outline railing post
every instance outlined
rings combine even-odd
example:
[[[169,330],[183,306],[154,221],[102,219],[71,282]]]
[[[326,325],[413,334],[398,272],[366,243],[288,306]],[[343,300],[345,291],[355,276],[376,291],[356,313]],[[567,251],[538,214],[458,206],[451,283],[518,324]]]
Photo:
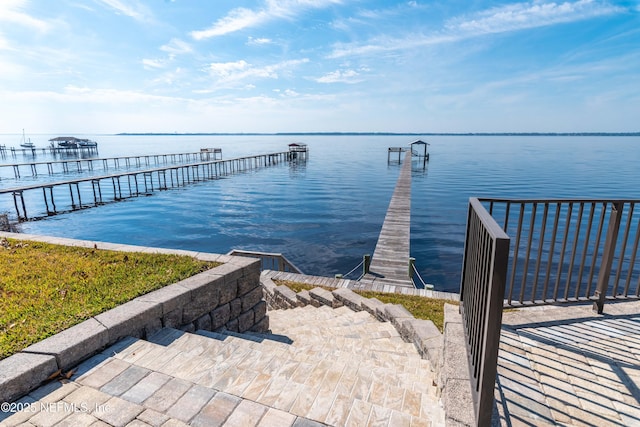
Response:
[[[603,314],[604,303],[607,295],[609,279],[611,272],[621,218],[623,206],[623,202],[613,202],[612,205],[608,228],[604,248],[601,265],[598,278],[597,287],[594,295],[595,299],[593,306],[593,310],[599,314]]]
[[[370,266],[371,260],[371,255],[369,254],[365,254],[363,257],[363,275],[365,275],[369,273]]]
[[[408,276],[413,282],[413,273],[415,261],[415,259],[414,257],[410,257],[409,259],[408,270]]]

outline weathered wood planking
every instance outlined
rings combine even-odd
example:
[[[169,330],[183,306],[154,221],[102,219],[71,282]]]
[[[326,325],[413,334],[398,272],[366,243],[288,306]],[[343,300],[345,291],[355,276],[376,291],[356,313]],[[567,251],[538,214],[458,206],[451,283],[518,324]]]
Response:
[[[399,286],[415,287],[409,275],[410,241],[411,193],[411,174],[412,166],[410,151],[405,157],[401,170],[375,249],[371,262],[369,274],[364,277],[365,281],[374,281],[378,284],[385,284]]]

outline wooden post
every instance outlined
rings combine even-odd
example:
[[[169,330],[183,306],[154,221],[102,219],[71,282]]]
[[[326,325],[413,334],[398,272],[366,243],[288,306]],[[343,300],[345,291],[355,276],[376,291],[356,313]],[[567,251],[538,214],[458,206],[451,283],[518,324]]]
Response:
[[[369,254],[365,254],[363,257],[363,275],[365,275],[369,273],[369,271],[371,260],[371,255]]]
[[[413,274],[415,262],[415,258],[414,257],[410,257],[409,260],[408,270],[408,274],[409,278],[413,281]]]

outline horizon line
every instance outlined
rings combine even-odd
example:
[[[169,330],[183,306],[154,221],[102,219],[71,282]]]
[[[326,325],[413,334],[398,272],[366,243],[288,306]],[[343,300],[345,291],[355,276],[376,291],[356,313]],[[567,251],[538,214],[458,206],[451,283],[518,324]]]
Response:
[[[117,136],[122,135],[130,136],[159,135],[225,135],[274,136],[283,135],[287,136],[306,135],[376,135],[439,136],[519,136],[607,136],[640,136],[640,131],[628,132],[347,132],[336,131],[332,132],[124,132],[113,134]]]

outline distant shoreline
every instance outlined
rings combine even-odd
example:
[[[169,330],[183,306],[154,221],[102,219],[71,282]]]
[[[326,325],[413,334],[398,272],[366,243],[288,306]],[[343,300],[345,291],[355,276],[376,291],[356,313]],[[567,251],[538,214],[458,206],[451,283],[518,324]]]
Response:
[[[267,133],[177,133],[125,133],[114,134],[117,136],[582,136],[640,136],[640,132],[518,132],[508,133],[499,132],[493,133],[489,132],[451,133],[405,133],[383,132],[289,132]]]

